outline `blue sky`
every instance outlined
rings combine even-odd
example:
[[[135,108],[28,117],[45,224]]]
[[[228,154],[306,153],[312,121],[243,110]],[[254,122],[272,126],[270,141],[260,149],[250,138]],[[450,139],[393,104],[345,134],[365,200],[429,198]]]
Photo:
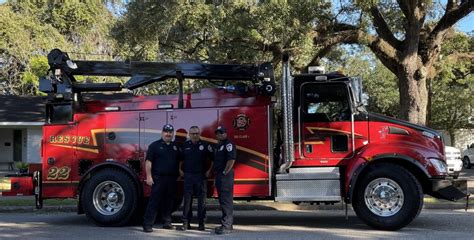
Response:
[[[464,17],[461,21],[456,24],[456,25],[461,31],[469,33],[474,31],[474,14],[472,11],[468,16]]]

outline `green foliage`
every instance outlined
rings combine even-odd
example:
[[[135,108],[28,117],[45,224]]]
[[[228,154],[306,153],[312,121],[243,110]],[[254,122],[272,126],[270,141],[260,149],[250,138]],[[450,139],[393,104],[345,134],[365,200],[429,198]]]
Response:
[[[92,57],[83,53],[95,54],[95,60],[111,60],[111,56],[116,52],[114,43],[109,35],[111,27],[115,20],[114,16],[110,13],[102,1],[81,1],[77,0],[65,1],[29,0],[9,1],[0,5],[0,49],[0,57],[4,63],[0,70],[0,91],[4,94],[32,95],[41,94],[37,91],[38,77],[44,75],[49,67],[45,57],[51,49],[59,48],[70,53],[70,56],[76,59],[86,58],[91,59]]]
[[[23,171],[27,171],[28,169],[29,164],[26,162],[17,162],[15,165],[17,169],[21,172]]]
[[[474,47],[473,37],[462,33],[457,33],[446,40],[442,47],[442,51],[445,56],[437,66],[439,72],[432,82],[432,115],[430,121],[431,125],[440,129],[446,129],[449,131],[459,128],[473,127],[474,105],[474,65],[470,56]]]
[[[329,57],[327,62],[330,71],[340,71],[349,76],[354,76],[362,78],[364,91],[368,93],[369,99],[367,109],[368,111],[375,112],[394,117],[398,117],[399,109],[399,103],[398,80],[394,74],[390,71],[378,60],[373,55],[368,49],[345,46],[344,47],[336,48],[333,52],[329,53]]]
[[[317,19],[330,15],[330,3],[314,0],[310,1],[296,0],[298,1],[263,1],[257,4],[249,1],[224,1],[222,5],[207,4],[203,1],[178,1],[159,3],[152,1],[141,1],[131,2],[126,5],[127,11],[117,22],[112,32],[123,55],[135,60],[174,61],[192,61],[219,63],[252,63],[266,61],[271,61],[278,65],[283,51],[289,51],[293,57],[293,64],[297,67],[302,67],[310,60],[314,52],[312,28]]]

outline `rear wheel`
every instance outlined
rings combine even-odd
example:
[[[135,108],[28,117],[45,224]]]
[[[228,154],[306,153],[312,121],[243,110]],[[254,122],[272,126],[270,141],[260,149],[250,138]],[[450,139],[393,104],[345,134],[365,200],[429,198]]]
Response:
[[[357,185],[352,204],[356,213],[366,224],[377,229],[388,230],[397,230],[407,225],[420,213],[423,203],[423,194],[421,186],[415,177],[409,171],[397,165],[385,163],[370,166],[370,168],[362,178]]]
[[[125,172],[115,169],[106,169],[95,173],[85,184],[81,193],[81,200],[86,216],[97,224],[103,226],[120,226],[127,223],[133,215],[138,204],[138,192],[132,178]]]
[[[468,169],[469,169],[473,166],[472,165],[469,158],[466,156],[463,158],[463,168]]]

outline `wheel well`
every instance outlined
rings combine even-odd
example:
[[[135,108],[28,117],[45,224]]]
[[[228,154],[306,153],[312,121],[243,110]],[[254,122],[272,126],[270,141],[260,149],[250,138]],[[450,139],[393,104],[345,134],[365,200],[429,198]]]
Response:
[[[90,178],[92,174],[105,169],[114,169],[125,172],[128,175],[134,180],[134,184],[135,184],[138,190],[138,194],[139,196],[143,196],[143,188],[142,184],[140,184],[139,178],[135,172],[126,166],[116,163],[103,163],[95,166],[88,170],[83,176],[80,181],[77,191],[79,201],[78,202],[78,214],[83,214],[84,212],[83,207],[81,201],[81,192],[84,185]]]
[[[431,186],[429,179],[427,175],[420,167],[413,163],[404,159],[394,158],[385,158],[383,159],[379,159],[375,161],[369,163],[362,171],[359,175],[360,176],[361,176],[370,169],[369,166],[374,166],[381,163],[389,163],[397,165],[402,167],[410,172],[418,181],[422,187],[424,193],[429,193]]]

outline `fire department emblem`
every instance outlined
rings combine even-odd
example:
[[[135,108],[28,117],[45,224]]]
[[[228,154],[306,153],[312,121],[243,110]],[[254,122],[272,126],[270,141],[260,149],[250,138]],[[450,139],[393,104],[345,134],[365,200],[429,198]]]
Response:
[[[242,113],[236,116],[233,121],[233,126],[234,128],[239,130],[242,131],[246,130],[249,126],[251,121],[250,122],[250,118],[246,115]]]
[[[204,146],[202,145],[200,145],[199,148],[199,150],[202,150],[200,151],[204,150]]]
[[[232,152],[233,148],[232,143],[231,145],[230,143],[226,145],[226,149],[228,152]]]

